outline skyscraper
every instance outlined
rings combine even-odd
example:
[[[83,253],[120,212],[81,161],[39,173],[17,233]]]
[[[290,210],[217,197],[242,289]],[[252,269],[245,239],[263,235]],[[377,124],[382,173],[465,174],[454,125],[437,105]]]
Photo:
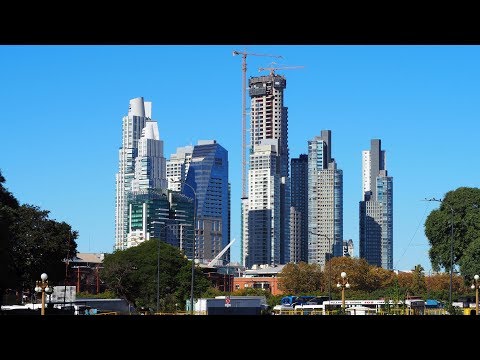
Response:
[[[288,111],[284,104],[284,90],[286,86],[286,80],[283,76],[272,73],[267,76],[253,77],[249,78],[249,94],[251,99],[250,132],[249,186],[248,199],[243,199],[242,210],[242,260],[245,266],[250,267],[255,264],[284,264],[290,261],[290,192],[289,169],[288,128]]]
[[[165,159],[163,155],[163,141],[160,140],[157,122],[152,120],[151,116],[152,106],[151,102],[145,102],[142,96],[130,100],[128,115],[122,118],[122,146],[119,150],[119,170],[116,176],[116,206],[115,229],[115,248],[120,250],[128,247],[127,239],[129,228],[129,207],[128,200],[132,198],[131,193],[145,191],[149,189],[155,189],[160,190],[166,188],[166,178]]]
[[[185,182],[190,186],[183,186],[183,193],[192,198],[196,198],[196,258],[207,261],[212,260],[230,241],[229,205],[228,158],[228,151],[214,140],[200,140],[193,150],[190,164]],[[230,249],[221,257],[225,262],[230,263]],[[196,190],[193,194],[191,187]]]
[[[343,256],[343,174],[342,170],[338,169],[335,159],[331,157],[331,149],[332,147],[330,130],[321,130],[321,136],[317,136],[308,141],[308,263],[317,263],[323,267],[331,255],[336,256]]]
[[[384,150],[381,150],[381,139],[371,139],[371,150],[362,152],[362,180],[363,200],[359,204],[359,249],[360,257],[365,259],[369,264],[389,269],[393,269],[393,177],[388,176],[386,166],[386,154]]]
[[[164,239],[166,238],[163,232],[163,225],[168,221],[169,217],[170,208],[167,195],[159,191],[152,189],[141,189],[143,190],[132,191],[128,192],[127,198],[128,208],[128,215],[127,248],[135,246],[151,238]]]
[[[291,250],[290,261],[297,263],[301,261],[308,262],[308,155],[302,154],[297,158],[291,158],[291,186],[290,239],[290,248]]]
[[[176,153],[171,155],[169,160],[167,160],[166,168],[168,184],[168,189],[175,191],[181,191],[181,182],[186,180],[186,178],[191,160],[193,150],[193,146],[178,147]]]

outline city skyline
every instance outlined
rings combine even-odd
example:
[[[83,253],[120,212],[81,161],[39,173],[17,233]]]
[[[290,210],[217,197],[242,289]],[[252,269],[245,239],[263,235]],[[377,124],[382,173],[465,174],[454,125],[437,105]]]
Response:
[[[50,211],[50,218],[69,223],[79,233],[78,250],[82,252],[111,252],[115,234],[115,174],[118,170],[118,149],[121,145],[121,120],[125,113],[127,100],[141,96],[152,102],[166,158],[178,148],[193,144],[202,139],[216,139],[229,153],[231,188],[231,237],[238,240],[231,248],[232,260],[240,260],[241,132],[241,60],[232,56],[232,51],[247,48],[250,52],[280,54],[284,65],[304,65],[302,69],[279,71],[289,81],[285,101],[289,110],[289,138],[290,158],[296,158],[305,151],[307,141],[324,129],[331,129],[335,137],[334,152],[344,174],[344,239],[352,239],[358,256],[358,204],[362,188],[362,153],[370,139],[381,138],[389,155],[388,171],[395,177],[393,269],[410,269],[419,262],[428,271],[431,267],[427,253],[429,248],[423,229],[426,216],[439,205],[421,201],[426,198],[443,198],[444,194],[461,186],[478,187],[478,171],[468,154],[474,154],[480,111],[477,107],[480,51],[478,46],[334,46],[229,45],[197,46],[1,46],[3,112],[0,169],[6,180],[5,186],[23,203],[31,204]],[[269,59],[248,57],[248,76],[257,76],[259,67],[268,65]]]

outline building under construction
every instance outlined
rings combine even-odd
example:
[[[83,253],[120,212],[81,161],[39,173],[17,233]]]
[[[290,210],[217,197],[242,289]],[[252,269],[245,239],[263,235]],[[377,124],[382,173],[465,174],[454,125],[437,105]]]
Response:
[[[289,222],[290,196],[289,170],[288,127],[288,109],[284,105],[284,90],[286,86],[286,80],[284,76],[275,74],[271,67],[269,76],[250,77],[249,82],[250,110],[250,146],[248,180],[248,197],[243,199],[242,214],[242,262],[248,269],[254,265],[266,264],[271,265],[288,263],[290,259]]]

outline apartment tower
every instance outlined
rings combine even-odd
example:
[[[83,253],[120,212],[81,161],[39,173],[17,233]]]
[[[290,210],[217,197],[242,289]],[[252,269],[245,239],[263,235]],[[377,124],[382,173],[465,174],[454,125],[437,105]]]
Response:
[[[284,90],[286,86],[286,79],[282,76],[272,72],[269,76],[250,77],[249,82],[250,108],[250,148],[248,182],[248,199],[242,199],[242,263],[249,268],[256,264],[284,264],[290,262],[290,191],[289,168],[288,129],[288,111],[284,104]]]
[[[343,256],[343,174],[342,170],[338,169],[335,159],[331,157],[332,149],[331,134],[331,130],[322,130],[320,136],[316,136],[311,140],[308,141],[308,263],[316,263],[324,267],[327,260],[334,256]]]
[[[385,151],[381,149],[381,139],[371,139],[371,149],[362,152],[362,187],[363,199],[359,204],[359,253],[360,257],[365,259],[369,264],[381,267],[387,269],[393,269],[393,177],[388,176],[386,166],[386,155]]]

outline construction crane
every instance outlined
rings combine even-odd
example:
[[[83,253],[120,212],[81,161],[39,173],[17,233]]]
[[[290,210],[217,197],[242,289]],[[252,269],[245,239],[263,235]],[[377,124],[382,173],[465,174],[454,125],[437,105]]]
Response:
[[[246,152],[247,144],[246,134],[247,130],[246,119],[246,77],[247,65],[246,60],[247,56],[261,56],[277,58],[284,58],[280,55],[262,54],[250,53],[243,51],[233,51],[233,56],[240,55],[242,56],[242,83],[243,81],[242,90],[242,199],[245,199],[247,196],[247,183],[246,168],[247,164],[246,159]]]
[[[230,243],[226,245],[225,248],[220,251],[215,258],[210,261],[207,266],[210,267],[214,266],[218,260],[231,246],[235,241],[235,239],[233,239],[233,240],[229,242]]]
[[[270,76],[274,76],[275,74],[275,70],[294,69],[300,68],[304,68],[304,66],[280,66],[278,67],[272,66],[270,67],[261,67],[257,70],[259,70],[259,72],[269,70],[270,72]],[[270,64],[273,65],[275,65],[275,63]]]

